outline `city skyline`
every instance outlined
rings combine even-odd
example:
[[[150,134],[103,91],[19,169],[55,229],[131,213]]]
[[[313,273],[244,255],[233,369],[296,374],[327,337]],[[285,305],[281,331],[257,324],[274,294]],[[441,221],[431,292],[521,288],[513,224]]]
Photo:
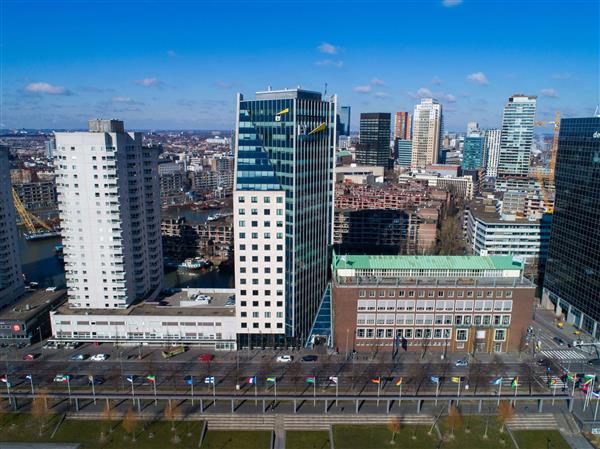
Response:
[[[252,6],[233,1],[236,11],[221,21],[223,7],[213,2],[175,2],[166,6],[148,2],[103,3],[85,2],[27,2],[28,33],[24,36],[18,20],[9,20],[24,13],[26,5],[9,1],[2,6],[2,128],[76,128],[89,118],[102,116],[123,119],[134,129],[234,129],[235,92],[296,87],[320,91],[338,94],[339,105],[352,105],[352,129],[356,130],[361,112],[382,112],[411,111],[422,97],[436,97],[444,106],[447,131],[462,131],[469,121],[477,120],[483,128],[499,127],[505,98],[516,93],[539,96],[538,119],[549,119],[557,108],[564,117],[591,115],[598,101],[598,77],[597,4],[579,1],[576,8],[560,4],[544,9],[534,2],[519,5],[476,2],[379,3],[368,9],[363,1],[341,6],[337,1],[321,3],[315,21],[314,4],[297,2],[272,8],[268,1]],[[420,39],[421,17],[427,17],[428,26],[439,35],[439,45]],[[118,30],[126,26],[130,34],[98,32],[101,21],[108,16]],[[240,32],[252,37],[251,55],[240,43]],[[293,20],[277,25],[277,15],[293,10]],[[560,40],[560,30],[577,29],[579,34]],[[398,11],[404,16],[402,32],[396,34]],[[328,28],[319,23],[334,18],[337,26]],[[260,33],[244,30],[249,19]],[[285,28],[294,29],[302,23],[303,33],[288,33]],[[525,28],[527,33],[510,34],[507,30]],[[176,19],[161,21],[171,13]],[[243,75],[238,69],[241,63],[245,68]]]

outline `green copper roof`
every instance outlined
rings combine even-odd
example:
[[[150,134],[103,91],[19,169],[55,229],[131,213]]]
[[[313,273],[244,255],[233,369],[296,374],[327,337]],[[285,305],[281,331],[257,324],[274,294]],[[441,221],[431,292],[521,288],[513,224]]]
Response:
[[[336,269],[409,269],[456,270],[491,270],[522,269],[522,262],[514,260],[512,256],[408,256],[337,255],[333,253],[333,268]]]
[[[336,156],[342,157],[343,156],[352,156],[352,152],[351,154],[350,152],[345,150],[341,150],[336,153]]]

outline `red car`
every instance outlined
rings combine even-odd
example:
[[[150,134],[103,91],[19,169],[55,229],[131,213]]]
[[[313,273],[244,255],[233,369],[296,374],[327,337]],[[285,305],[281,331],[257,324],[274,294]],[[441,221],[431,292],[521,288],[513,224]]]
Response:
[[[27,355],[23,355],[22,360],[26,361],[30,361],[35,359],[37,356],[37,354],[25,354]]]
[[[197,359],[198,361],[203,362],[209,362],[213,360],[214,359],[214,355],[210,354],[203,354],[197,357]]]

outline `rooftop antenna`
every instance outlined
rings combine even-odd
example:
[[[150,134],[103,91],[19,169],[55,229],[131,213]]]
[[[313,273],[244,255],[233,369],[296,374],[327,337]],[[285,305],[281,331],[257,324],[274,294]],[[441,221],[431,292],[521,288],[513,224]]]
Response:
[[[600,117],[600,105],[597,105],[595,109],[594,116],[596,117]]]
[[[327,93],[327,88],[328,86],[326,81],[325,83],[323,97],[325,100]]]

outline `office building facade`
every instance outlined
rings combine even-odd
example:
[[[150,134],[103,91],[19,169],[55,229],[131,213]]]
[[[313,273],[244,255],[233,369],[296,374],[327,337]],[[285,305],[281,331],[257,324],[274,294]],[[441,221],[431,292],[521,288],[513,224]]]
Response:
[[[20,296],[24,293],[24,285],[19,248],[19,238],[16,223],[15,208],[13,202],[9,160],[8,161],[9,151],[8,146],[0,145],[0,308],[8,305],[12,303]]]
[[[338,129],[337,131],[339,136],[350,136],[351,124],[350,126],[351,120],[351,106],[341,106],[338,118]]]
[[[360,165],[370,165],[387,167],[389,165],[391,153],[390,148],[390,135],[391,117],[389,113],[361,113],[360,120],[360,140],[355,152],[356,162]]]
[[[549,306],[556,308],[557,314],[563,313],[568,322],[573,323],[592,335],[596,339],[600,339],[600,235],[598,231],[600,227],[600,117],[561,119],[555,174],[555,185],[556,193],[549,251],[543,294],[544,302]]]
[[[491,129],[484,132],[486,157],[485,167],[486,171],[486,176],[495,178],[498,174],[498,162],[500,150],[501,130],[499,129]]]
[[[412,141],[410,140],[396,139],[394,143],[395,144],[395,148],[396,162],[399,166],[407,168],[411,166],[412,154]]]
[[[89,120],[89,132],[56,132],[55,164],[59,209],[63,239],[68,300],[70,308],[95,309],[124,309],[136,300],[154,298],[161,291],[163,276],[163,262],[160,229],[160,199],[157,149],[142,147],[142,134],[124,132],[123,122],[116,120]]]
[[[484,163],[484,157],[485,139],[483,136],[475,135],[471,135],[466,137],[465,136],[463,150],[463,159],[461,165],[462,170],[477,170],[483,167]]]
[[[412,144],[412,150],[411,167],[421,169],[438,162],[442,146],[443,128],[443,119],[442,106],[437,100],[429,98],[430,99],[422,99],[420,104],[415,106],[413,117]]]
[[[527,177],[529,172],[530,156],[533,139],[533,132],[535,115],[536,109],[537,97],[517,94],[510,97],[504,109],[502,123],[500,149],[498,165],[498,177],[510,177],[523,178]]]
[[[412,136],[412,115],[408,112],[396,112],[394,116],[394,140],[398,139],[405,140],[411,140]]]
[[[315,318],[328,282],[328,249],[331,244],[334,158],[336,134],[336,98],[323,99],[320,93],[297,89],[259,92],[254,100],[247,100],[238,93],[235,150],[236,157],[234,199],[234,236],[236,272],[235,276],[238,326],[238,340],[241,346],[257,344],[266,340],[266,344],[304,344]]]

